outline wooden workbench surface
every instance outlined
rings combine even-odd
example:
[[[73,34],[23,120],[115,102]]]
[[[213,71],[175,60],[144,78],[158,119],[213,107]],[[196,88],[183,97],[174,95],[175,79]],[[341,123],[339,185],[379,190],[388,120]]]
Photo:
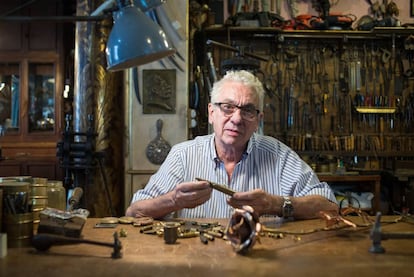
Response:
[[[0,258],[0,276],[71,276],[75,277],[84,276],[253,276],[384,276],[411,276],[414,271],[414,240],[403,239],[382,241],[382,244],[387,251],[383,254],[373,254],[368,251],[372,243],[369,237],[370,227],[343,228],[332,231],[315,231],[325,226],[325,222],[318,220],[299,221],[286,223],[280,227],[280,231],[292,232],[297,234],[285,234],[281,239],[261,235],[260,240],[247,255],[243,256],[235,253],[227,241],[220,239],[216,239],[206,244],[201,243],[198,237],[177,240],[176,244],[165,244],[162,237],[140,233],[138,228],[131,225],[119,225],[113,229],[93,228],[97,220],[89,218],[82,232],[83,238],[103,242],[113,242],[113,232],[123,229],[127,232],[127,237],[121,237],[123,258],[117,259],[111,258],[112,248],[85,244],[54,246],[46,252],[39,252],[33,248],[9,248],[7,257]],[[414,225],[406,222],[383,224],[382,232],[414,232]],[[395,218],[383,217],[383,221],[391,221]]]

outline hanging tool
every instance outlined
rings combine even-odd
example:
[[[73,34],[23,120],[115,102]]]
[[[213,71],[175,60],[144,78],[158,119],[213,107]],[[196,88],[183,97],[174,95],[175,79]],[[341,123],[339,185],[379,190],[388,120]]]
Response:
[[[276,115],[276,107],[271,103],[267,103],[265,106],[270,108],[272,112],[272,127],[274,132],[277,132]]]
[[[206,52],[208,64],[208,69],[210,81],[213,85],[218,79],[216,69],[213,58],[213,56],[211,51]]]
[[[162,119],[158,119],[156,122],[157,136],[147,145],[146,150],[146,155],[148,159],[151,163],[159,165],[163,163],[171,149],[171,145],[163,138],[162,133],[163,122]]]

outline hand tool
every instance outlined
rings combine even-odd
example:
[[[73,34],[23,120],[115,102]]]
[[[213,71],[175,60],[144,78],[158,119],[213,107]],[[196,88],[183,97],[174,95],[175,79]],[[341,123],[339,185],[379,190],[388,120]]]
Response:
[[[138,71],[138,67],[133,67],[132,70],[132,80],[133,86],[135,93],[137,99],[139,104],[142,104],[139,89]]]
[[[376,220],[374,224],[370,234],[370,238],[372,239],[372,245],[369,250],[369,252],[374,253],[385,253],[385,248],[381,246],[381,242],[382,240],[393,239],[414,239],[414,234],[413,232],[409,232],[403,233],[402,232],[396,233],[397,232],[389,233],[385,233],[381,231],[381,212],[376,213]]]
[[[293,127],[294,123],[294,106],[295,98],[293,97],[294,93],[294,87],[292,83],[290,86],[290,88],[286,88],[287,90],[286,94],[287,104],[287,128],[290,129]]]
[[[211,51],[209,51],[206,53],[208,64],[208,69],[210,81],[211,83],[215,83],[218,79],[216,71],[216,68],[214,63],[213,56]]]
[[[194,178],[198,181],[205,181],[209,183],[209,184],[212,188],[222,192],[228,195],[233,196],[233,195],[236,191],[233,190],[223,185],[218,184],[210,181],[199,178]]]
[[[113,252],[111,256],[113,258],[121,258],[122,256],[121,250],[122,246],[120,241],[118,237],[118,233],[116,231],[113,236],[114,236],[114,243],[101,242],[97,241],[82,239],[68,237],[43,233],[36,234],[32,240],[32,245],[39,251],[47,251],[51,246],[56,245],[64,245],[79,244],[81,243],[97,245],[111,247],[113,248]]]
[[[277,121],[276,114],[276,107],[271,103],[267,103],[266,106],[270,108],[272,112],[272,123],[273,131],[276,132],[277,132],[277,128],[276,119]]]
[[[404,72],[402,59],[401,58],[402,53],[399,52],[396,56],[394,68],[394,95],[401,96],[403,91],[403,82],[404,84],[403,72]],[[394,105],[394,103],[391,104]]]
[[[267,63],[266,68],[266,74],[267,76],[265,80],[264,85],[266,89],[271,91],[273,93],[271,94],[276,94],[277,87],[278,83],[278,75],[279,65],[277,59],[278,58],[274,55],[273,54]]]

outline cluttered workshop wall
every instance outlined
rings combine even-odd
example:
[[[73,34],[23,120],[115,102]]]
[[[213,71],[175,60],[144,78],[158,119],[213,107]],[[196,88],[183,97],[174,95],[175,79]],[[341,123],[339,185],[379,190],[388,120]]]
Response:
[[[396,1],[378,17],[373,7],[364,2],[336,1],[331,10],[339,11],[339,3],[347,2],[349,6],[342,6],[344,14],[353,15],[329,25],[318,19],[317,25],[297,24],[303,17],[296,17],[293,21],[276,17],[270,26],[261,26],[264,21],[260,16],[252,18],[252,13],[243,13],[220,24],[214,22],[195,34],[192,38],[197,53],[192,64],[190,78],[196,85],[190,88],[193,94],[199,93],[199,108],[207,104],[202,102],[210,81],[220,77],[227,68],[243,68],[251,70],[263,81],[266,91],[264,133],[279,138],[302,155],[310,158],[309,163],[321,165],[338,160],[343,161],[349,169],[364,170],[379,170],[387,166],[386,162],[395,159],[405,159],[413,156],[414,146],[414,134],[413,111],[414,104],[413,53],[413,31],[409,16],[408,2]],[[198,108],[196,117],[199,127],[191,129],[195,135],[207,132],[207,128],[200,130],[205,120],[203,111]],[[370,29],[359,29],[357,23],[364,14],[374,19]],[[299,12],[318,14],[314,9],[305,10],[303,1],[298,1]],[[403,4],[397,10],[395,3]],[[275,26],[275,20],[282,24]],[[312,7],[310,0],[306,5]]]
[[[262,6],[264,5],[266,9],[279,15],[284,19],[288,20],[296,17],[300,15],[309,15],[316,16],[319,14],[318,7],[329,3],[329,11],[334,14],[350,15],[358,19],[360,19],[369,14],[375,17],[380,17],[380,12],[386,10],[386,5],[395,3],[399,11],[398,18],[401,22],[414,22],[413,18],[414,14],[413,10],[414,6],[412,3],[414,1],[398,0],[356,1],[342,0],[294,0],[290,1],[278,0],[261,0]],[[208,1],[212,7],[216,7],[220,3],[220,15],[214,16],[218,19],[227,19],[239,11],[244,2],[254,3],[259,1],[240,1],[212,0]],[[253,4],[248,7],[244,7],[245,11],[247,9],[253,10],[255,8]],[[355,20],[354,27],[358,24]],[[215,22],[219,24],[224,23],[222,22]],[[222,10],[223,15],[221,15]]]

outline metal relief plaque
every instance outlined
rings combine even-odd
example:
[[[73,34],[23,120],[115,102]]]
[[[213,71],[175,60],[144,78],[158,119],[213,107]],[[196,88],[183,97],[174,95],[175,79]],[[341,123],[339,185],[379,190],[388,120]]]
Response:
[[[176,110],[176,69],[167,69],[163,70],[142,70],[143,77],[143,114],[175,114]]]

